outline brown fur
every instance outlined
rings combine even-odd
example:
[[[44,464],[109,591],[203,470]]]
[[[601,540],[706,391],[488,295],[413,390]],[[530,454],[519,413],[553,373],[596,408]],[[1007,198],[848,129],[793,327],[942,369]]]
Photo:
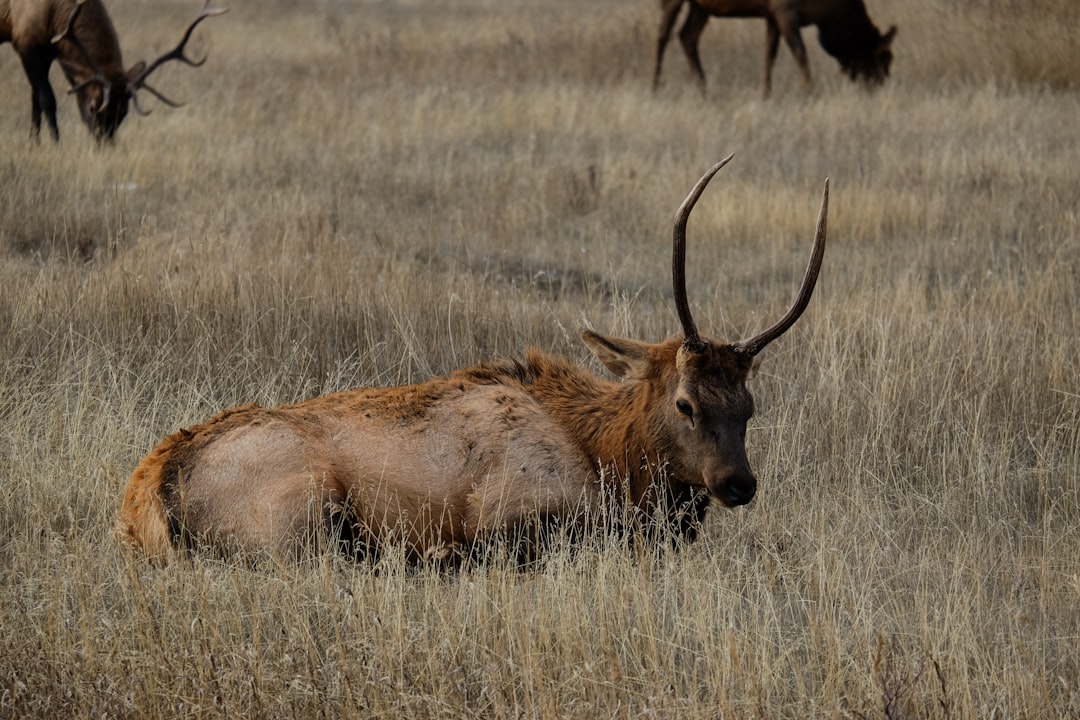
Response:
[[[846,74],[853,80],[861,79],[872,85],[880,84],[888,75],[892,59],[891,44],[897,31],[894,25],[882,35],[870,20],[862,0],[661,0],[662,13],[657,42],[653,85],[658,87],[664,51],[679,12],[684,4],[688,6],[688,12],[679,33],[680,43],[702,88],[706,82],[698,51],[700,37],[710,17],[760,17],[766,20],[766,46],[763,82],[763,95],[768,96],[771,86],[771,74],[781,37],[785,40],[797,63],[806,87],[811,88],[811,78],[805,47],[802,42],[800,28],[809,25],[816,25],[819,30],[819,40],[824,50],[838,60]]]
[[[251,404],[221,413],[206,423],[166,437],[135,469],[121,503],[115,532],[125,549],[164,561],[176,548],[209,547],[221,552],[296,557],[342,544],[355,554],[377,553],[389,545],[401,546],[410,560],[467,558],[492,541],[522,536],[532,542],[552,524],[575,531],[599,518],[650,518],[645,527],[693,540],[712,498],[729,507],[751,502],[758,485],[746,458],[744,436],[754,405],[746,384],[754,370],[754,354],[793,324],[810,298],[824,248],[825,193],[811,264],[797,302],[779,322],[750,341],[730,345],[702,338],[695,333],[653,344],[583,332],[585,344],[623,383],[604,379],[561,358],[530,350],[523,360],[484,363],[416,385],[352,390],[270,409]],[[675,248],[685,247],[685,218],[719,163],[704,176],[677,215]],[[681,312],[686,312],[684,288],[677,291]]]
[[[137,63],[128,70],[124,69],[117,34],[101,0],[0,0],[0,44],[10,41],[20,57],[32,90],[32,135],[38,138],[43,113],[54,141],[59,139],[56,115],[56,99],[48,79],[50,68],[54,60],[59,61],[62,71],[76,94],[82,119],[97,140],[111,140],[125,117],[138,89],[145,88],[168,104],[176,105],[145,84],[147,63]],[[186,38],[177,49],[181,55],[170,57],[194,66],[202,64],[181,57]],[[203,12],[189,28],[188,33],[202,19],[224,11],[208,11],[205,7]],[[69,22],[78,7],[78,14],[68,33]]]
[[[273,409],[248,405],[221,413],[207,423],[170,435],[138,465],[124,494],[116,531],[124,546],[160,560],[185,542],[207,542],[218,547],[293,554],[314,535],[307,503],[352,503],[346,509],[370,545],[403,540],[413,560],[466,549],[493,533],[515,527],[539,515],[572,518],[603,497],[624,497],[647,512],[670,500],[691,501],[697,488],[722,496],[722,485],[712,488],[693,463],[679,460],[679,440],[667,430],[670,412],[660,405],[678,384],[674,372],[681,338],[649,347],[643,377],[623,383],[609,382],[564,361],[531,350],[524,363],[484,364],[414,386],[349,391]],[[739,436],[749,415],[749,396],[743,384],[749,370],[716,345],[719,361],[697,369],[718,381],[714,401],[722,413],[737,412],[737,428],[727,461],[749,476]],[[249,457],[238,463],[213,450],[220,442],[236,445],[229,454],[246,453],[246,443],[256,443]],[[654,470],[667,462],[667,488],[655,488]],[[453,446],[433,463],[423,457],[433,447]],[[599,469],[604,468],[614,487],[601,488]],[[267,499],[265,512],[253,512],[253,498]],[[205,495],[197,488],[178,489],[182,484],[210,486]],[[217,469],[203,476],[200,466],[209,463]]]

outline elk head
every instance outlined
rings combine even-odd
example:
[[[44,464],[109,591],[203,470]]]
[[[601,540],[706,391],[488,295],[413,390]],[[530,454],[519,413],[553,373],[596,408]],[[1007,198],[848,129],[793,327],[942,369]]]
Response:
[[[862,80],[869,86],[881,85],[889,75],[893,54],[891,50],[891,44],[897,33],[897,26],[891,26],[889,30],[875,41],[872,46],[840,62],[843,69],[852,81]],[[874,30],[875,36],[878,31]]]
[[[703,491],[729,508],[751,502],[758,484],[746,457],[745,438],[747,424],[755,408],[746,384],[756,369],[756,357],[766,346],[793,326],[808,305],[821,267],[826,239],[828,184],[826,180],[811,257],[797,298],[783,317],[773,325],[750,339],[728,344],[700,337],[686,297],[685,276],[686,224],[691,211],[710,179],[731,159],[731,155],[708,170],[687,197],[676,213],[673,242],[673,283],[676,308],[684,336],[656,344],[605,337],[587,330],[582,337],[596,356],[615,374],[628,380],[650,384],[648,422],[660,456],[667,458],[669,477]]]
[[[128,112],[129,104],[133,104],[139,115],[149,115],[139,105],[137,91],[145,90],[171,107],[180,107],[180,103],[174,102],[146,83],[150,74],[167,62],[174,59],[192,67],[200,67],[208,59],[193,60],[184,54],[184,50],[196,26],[208,17],[224,14],[228,9],[210,9],[208,0],[199,15],[187,28],[179,45],[150,63],[140,62],[125,71],[119,61],[119,50],[111,24],[107,19],[99,19],[90,25],[94,29],[86,34],[91,42],[87,43],[73,30],[87,0],[77,0],[64,30],[51,39],[54,46],[66,40],[76,49],[79,61],[77,69],[68,61],[63,69],[73,83],[68,93],[76,95],[82,119],[98,141],[111,141]],[[109,46],[109,57],[105,56],[102,49]],[[109,37],[109,42],[103,41],[102,35]]]

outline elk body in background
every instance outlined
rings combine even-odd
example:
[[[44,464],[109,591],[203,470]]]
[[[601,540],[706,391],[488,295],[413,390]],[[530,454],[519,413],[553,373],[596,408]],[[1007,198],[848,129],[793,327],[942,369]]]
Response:
[[[176,60],[194,67],[202,65],[206,58],[195,62],[184,54],[184,49],[196,26],[206,18],[224,13],[226,9],[210,9],[207,5],[186,30],[178,46],[150,63],[140,62],[125,71],[123,64],[117,34],[101,0],[0,0],[0,44],[10,40],[21,60],[32,89],[32,131],[35,138],[40,134],[41,118],[43,113],[54,140],[59,139],[56,115],[56,100],[48,78],[53,61],[58,60],[65,76],[71,85],[70,92],[76,94],[82,119],[97,140],[111,140],[127,114],[131,102],[139,113],[145,115],[138,102],[137,91],[145,90],[170,106],[179,106],[146,83],[149,76],[166,62]]]
[[[767,97],[770,91],[772,70],[781,36],[792,52],[807,88],[812,85],[806,50],[801,37],[801,27],[816,24],[821,47],[839,62],[844,72],[853,80],[861,80],[870,85],[880,85],[888,75],[892,59],[891,44],[897,32],[895,25],[882,35],[868,16],[863,0],[661,0],[662,13],[657,43],[653,84],[655,89],[659,84],[663,55],[672,30],[682,6],[687,5],[688,11],[679,32],[680,43],[703,90],[706,82],[698,51],[700,37],[710,17],[763,18],[766,22],[766,35],[763,95]]]
[[[730,508],[751,502],[758,484],[746,457],[745,432],[754,407],[747,385],[760,351],[796,323],[811,298],[824,255],[828,190],[826,182],[811,259],[795,302],[778,322],[749,340],[728,344],[700,337],[691,314],[685,290],[685,228],[691,211],[709,181],[731,157],[707,170],[676,213],[673,243],[673,294],[684,334],[655,344],[582,332],[584,343],[621,382],[608,381],[564,359],[529,350],[524,359],[484,363],[418,385],[357,389],[271,409],[251,404],[223,412],[206,423],[166,437],[135,469],[121,501],[115,532],[124,548],[163,561],[177,549],[206,548],[226,554],[296,557],[334,547],[362,557],[376,557],[388,546],[401,547],[411,562],[436,559],[456,564],[487,544],[513,541],[519,550],[554,528],[588,529],[590,520],[627,510],[682,539],[693,540],[712,500]]]

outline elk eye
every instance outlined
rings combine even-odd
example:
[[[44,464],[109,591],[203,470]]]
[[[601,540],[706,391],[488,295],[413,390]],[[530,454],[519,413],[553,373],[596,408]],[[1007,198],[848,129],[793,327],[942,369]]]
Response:
[[[676,401],[676,407],[679,412],[692,420],[693,418],[693,409],[689,402],[683,399],[681,399]]]

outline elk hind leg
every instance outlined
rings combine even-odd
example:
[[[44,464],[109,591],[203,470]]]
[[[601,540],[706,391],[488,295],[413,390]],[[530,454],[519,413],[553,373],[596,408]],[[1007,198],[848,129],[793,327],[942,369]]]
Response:
[[[230,485],[216,485],[205,475],[192,477],[179,491],[173,510],[187,540],[181,544],[191,547],[207,547],[226,556],[236,555],[254,560],[265,557],[280,561],[304,561],[327,552],[339,551],[354,544],[355,532],[351,514],[347,510],[345,494],[335,480],[306,470],[262,480],[246,494],[238,495]]]
[[[704,93],[706,86],[706,79],[699,55],[698,49],[701,35],[709,19],[708,13],[695,3],[690,3],[689,11],[679,32],[680,43],[691,67],[697,77],[700,88]]]
[[[799,68],[807,92],[812,89],[812,84],[806,48],[801,37],[800,24],[798,18],[785,16],[777,19],[780,32],[792,53]]]
[[[271,510],[276,519],[268,525],[274,529],[272,534],[263,538],[264,546],[275,548],[276,554],[301,560],[325,554],[334,554],[358,561],[376,559],[377,549],[356,519],[347,495],[338,483],[330,477],[315,481],[310,474],[295,477],[295,484],[306,486],[303,492],[279,498],[277,507]],[[297,508],[303,508],[303,512],[297,512]]]

